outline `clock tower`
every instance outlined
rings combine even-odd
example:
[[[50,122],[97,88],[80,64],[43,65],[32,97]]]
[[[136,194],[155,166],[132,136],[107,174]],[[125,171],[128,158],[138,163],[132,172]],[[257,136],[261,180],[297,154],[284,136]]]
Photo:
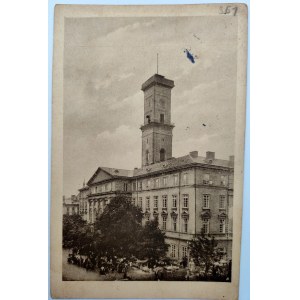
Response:
[[[142,135],[142,167],[172,158],[172,131],[174,126],[171,122],[171,90],[174,86],[174,81],[167,79],[163,76],[158,74],[155,74],[144,83],[141,88],[144,93],[144,123],[141,127]]]

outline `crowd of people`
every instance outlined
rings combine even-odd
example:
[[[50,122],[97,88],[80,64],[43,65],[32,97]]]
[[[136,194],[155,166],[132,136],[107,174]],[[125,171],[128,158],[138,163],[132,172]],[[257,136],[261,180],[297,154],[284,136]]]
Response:
[[[68,256],[68,263],[73,264],[86,269],[88,271],[97,271],[100,275],[104,275],[116,272],[124,274],[124,278],[127,278],[127,273],[128,269],[131,264],[126,258],[118,258],[115,256],[108,256],[100,257],[92,252],[88,253],[88,255],[80,255],[77,251],[72,251]]]
[[[188,259],[184,257],[181,262],[177,263],[167,259],[156,262],[149,260],[140,261],[135,258],[119,258],[115,256],[97,256],[94,252],[89,252],[88,255],[80,255],[78,251],[72,251],[68,256],[68,263],[73,264],[86,269],[88,271],[93,271],[97,272],[101,275],[106,275],[118,273],[122,276],[117,276],[126,280],[130,280],[132,278],[127,274],[133,270],[140,270],[150,275],[148,276],[156,280],[188,280],[211,281],[231,281],[231,262],[224,264],[213,264],[208,273],[205,273],[201,267],[196,267],[192,259],[188,264]]]

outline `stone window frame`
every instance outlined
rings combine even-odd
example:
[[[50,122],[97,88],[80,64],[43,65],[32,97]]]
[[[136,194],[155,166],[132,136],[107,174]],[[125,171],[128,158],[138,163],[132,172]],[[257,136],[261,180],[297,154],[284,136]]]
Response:
[[[177,216],[172,216],[172,228],[175,233],[177,230],[177,219],[178,221]]]
[[[183,194],[183,208],[188,208],[189,206],[189,194]]]
[[[169,195],[162,195],[162,208],[167,208],[168,196]]]
[[[203,207],[204,209],[208,209],[210,208],[210,204],[211,196],[210,194],[203,194]]]
[[[220,224],[219,222],[219,233],[225,234],[226,232],[226,223],[224,218],[223,218],[219,220]]]
[[[185,172],[183,175],[183,184],[186,185],[188,184],[188,172]]]
[[[170,256],[173,258],[177,257],[176,256],[176,244],[171,244],[171,248],[170,246],[171,251]]]
[[[147,196],[146,199],[146,209],[149,210],[150,210],[150,196]]]
[[[188,233],[188,224],[189,218],[187,217],[183,217],[183,231],[184,233]]]
[[[172,208],[177,208],[177,197],[178,199],[177,194],[173,194],[172,197]]]
[[[167,223],[167,216],[162,216],[162,230],[166,231]]]
[[[179,181],[178,180],[178,176],[179,178],[178,174],[173,174],[173,184],[174,186],[178,186]],[[175,179],[176,177],[176,181]]]
[[[209,234],[210,230],[210,220],[207,218],[203,218],[202,221],[202,227],[204,234]]]
[[[219,209],[225,209],[226,207],[225,203],[226,205],[226,195],[220,195],[219,198]]]

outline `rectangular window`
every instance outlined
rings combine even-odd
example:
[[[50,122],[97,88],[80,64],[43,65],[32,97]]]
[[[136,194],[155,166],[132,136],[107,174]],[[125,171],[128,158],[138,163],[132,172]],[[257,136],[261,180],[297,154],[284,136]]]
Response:
[[[221,184],[222,186],[226,186],[226,176],[222,175],[221,178]]]
[[[132,205],[135,205],[135,198],[132,198]]]
[[[163,208],[167,208],[167,195],[164,195],[162,196]]]
[[[210,194],[204,194],[203,197],[203,208],[204,208],[208,209],[209,207],[210,198]]]
[[[177,195],[172,195],[172,206],[173,208],[177,208]]]
[[[150,215],[147,215],[146,217],[146,221],[150,221]]]
[[[187,247],[186,246],[182,246],[182,259],[186,257],[187,257]]]
[[[109,184],[107,184],[109,183],[105,184],[105,190],[108,191],[109,189]]]
[[[184,185],[188,184],[188,173],[184,173],[183,176],[183,183]]]
[[[154,208],[158,208],[158,196],[154,196]]]
[[[171,245],[171,257],[174,258],[176,257],[176,245],[172,244]]]
[[[174,186],[177,186],[178,184],[178,175],[176,174],[177,175],[173,175],[173,180]]]
[[[146,183],[146,187],[149,188],[150,188],[150,179],[148,179]]]
[[[132,190],[135,191],[136,191],[136,182],[133,182],[132,185]]]
[[[209,174],[204,174],[203,179],[203,184],[209,185],[207,184],[209,184],[209,180],[210,178]]]
[[[219,230],[220,233],[225,233],[225,219],[221,219],[220,221]]]
[[[219,208],[221,209],[225,209],[225,195],[220,195],[219,204]]]
[[[160,123],[164,123],[164,114],[160,114]]]
[[[127,183],[124,183],[124,191],[127,191],[128,186]]]
[[[183,226],[184,233],[187,233],[188,231],[188,218],[183,218],[184,223]]]
[[[208,234],[209,232],[209,219],[203,219],[203,228],[202,226],[203,233]]]
[[[142,210],[143,206],[143,201],[142,197],[139,197],[138,207],[139,206]]]
[[[163,177],[163,185],[164,187],[167,186],[167,177]]]
[[[150,210],[150,197],[148,197],[150,196],[146,197],[146,209],[149,210]]]
[[[172,225],[173,228],[173,231],[177,231],[177,217],[173,217],[172,219],[173,225],[172,223],[173,227]]]
[[[141,192],[142,188],[142,181],[139,181],[138,184],[138,188]]]
[[[188,194],[184,194],[183,197],[183,206],[184,208],[188,208],[189,204],[189,195]]]
[[[163,216],[162,219],[162,230],[166,230],[167,217],[165,216]]]
[[[156,178],[154,181],[154,186],[155,188],[159,188],[159,178]]]
[[[97,193],[98,189],[97,185],[95,188],[95,193]]]

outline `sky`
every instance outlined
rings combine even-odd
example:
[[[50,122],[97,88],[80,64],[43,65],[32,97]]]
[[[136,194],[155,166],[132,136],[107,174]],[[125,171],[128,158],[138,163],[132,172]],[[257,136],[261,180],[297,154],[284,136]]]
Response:
[[[199,155],[205,156],[206,151],[216,151],[216,158],[227,159],[234,151],[237,51],[237,25],[236,18],[225,16],[199,17],[166,17],[86,18],[65,18],[64,53],[64,126],[63,163],[64,195],[77,194],[84,180],[87,182],[99,166],[129,169],[141,166],[141,133],[140,126],[143,122],[143,93],[140,86],[150,77],[156,73],[158,52],[158,73],[174,81],[175,86],[172,90],[172,98],[171,121],[176,124],[173,133],[173,157],[185,156],[191,151],[199,151]],[[198,57],[194,64],[189,61],[184,52],[185,47]]]

